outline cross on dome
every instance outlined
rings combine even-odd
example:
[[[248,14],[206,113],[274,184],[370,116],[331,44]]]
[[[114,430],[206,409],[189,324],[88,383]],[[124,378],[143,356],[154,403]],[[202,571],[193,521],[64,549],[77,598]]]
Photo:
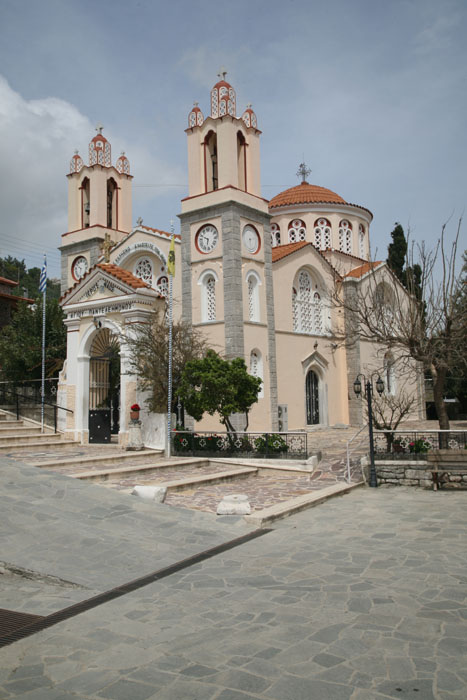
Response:
[[[221,67],[221,68],[217,75],[220,79],[225,81],[225,78],[227,74],[225,67]]]
[[[306,183],[307,182],[307,178],[311,172],[311,168],[310,170],[303,161],[299,166],[298,170],[296,174],[297,177],[302,178],[302,183]]]
[[[98,122],[98,123],[95,128],[95,130],[99,133],[97,134],[102,134],[102,129],[103,131],[104,125],[100,122]]]

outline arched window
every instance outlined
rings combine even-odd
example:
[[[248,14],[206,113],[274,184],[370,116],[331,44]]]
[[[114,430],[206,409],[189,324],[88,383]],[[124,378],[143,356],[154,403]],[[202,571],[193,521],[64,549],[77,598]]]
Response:
[[[134,272],[135,276],[141,279],[148,284],[152,286],[153,280],[153,267],[152,263],[149,258],[144,257],[139,259],[136,263],[134,268]]]
[[[381,283],[376,286],[374,301],[374,313],[376,322],[383,326],[387,330],[393,327],[394,319],[394,313],[393,309],[395,301],[394,296],[390,288],[385,283]]]
[[[238,185],[239,189],[246,191],[247,189],[247,180],[246,143],[245,138],[239,130],[237,133],[237,157],[238,179]]]
[[[249,321],[260,322],[260,317],[259,290],[260,280],[256,272],[250,271],[247,276],[247,287],[248,309],[248,317]]]
[[[205,176],[205,191],[208,192],[218,189],[218,174],[217,151],[217,135],[211,130],[206,137],[204,143]]]
[[[168,280],[167,276],[160,276],[157,280],[156,285],[156,289],[159,293],[162,296],[167,297],[168,295]]]
[[[359,254],[360,258],[364,258],[366,257],[365,252],[366,254],[365,245],[365,228],[363,224],[359,224]]]
[[[89,178],[85,177],[82,182],[81,186],[82,194],[82,228],[89,227],[90,225],[90,183]]]
[[[272,247],[275,247],[280,245],[281,243],[281,239],[280,228],[278,224],[274,223],[272,224],[271,225],[271,243]]]
[[[313,296],[313,332],[319,335],[323,334],[323,313],[321,297],[319,293],[315,292]]]
[[[301,220],[296,219],[290,222],[288,228],[288,239],[289,243],[304,241],[306,237],[306,227],[305,223]]]
[[[117,185],[114,179],[110,178],[107,182],[107,226],[110,228],[117,228]]]
[[[201,274],[198,284],[201,286],[201,321],[204,322],[216,321],[216,287],[217,277],[213,271],[208,270]]]
[[[298,277],[298,292],[295,286],[292,289],[292,300],[293,330],[297,332],[319,335],[324,334],[323,308],[321,296],[318,291],[313,291],[313,282],[310,274],[305,270],[300,270]]]
[[[351,254],[352,252],[352,226],[350,222],[346,220],[341,220],[339,227],[339,250],[346,253]]]
[[[384,380],[386,387],[387,394],[394,395],[396,391],[395,372],[395,361],[393,356],[391,352],[387,352],[384,358]]]
[[[319,218],[314,222],[315,245],[319,250],[324,250],[331,247],[331,225],[329,221],[325,218]]]
[[[258,398],[264,397],[264,385],[263,368],[262,353],[257,349],[251,350],[250,359],[250,374],[263,380],[260,390],[258,394]]]

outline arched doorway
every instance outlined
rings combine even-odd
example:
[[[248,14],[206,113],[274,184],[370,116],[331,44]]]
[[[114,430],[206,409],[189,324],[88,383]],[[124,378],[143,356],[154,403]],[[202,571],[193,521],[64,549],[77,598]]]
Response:
[[[119,430],[120,398],[120,349],[117,337],[107,328],[101,328],[95,337],[91,345],[89,371],[89,443],[110,443],[112,434],[118,434]]]
[[[312,425],[319,424],[320,420],[319,409],[319,379],[317,374],[312,369],[307,373],[306,380],[306,403],[307,425]]]

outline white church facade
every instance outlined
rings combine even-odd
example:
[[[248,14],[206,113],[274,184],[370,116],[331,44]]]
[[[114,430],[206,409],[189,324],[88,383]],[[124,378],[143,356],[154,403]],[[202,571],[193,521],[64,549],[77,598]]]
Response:
[[[188,117],[188,195],[181,201],[180,233],[175,234],[174,314],[202,331],[211,346],[226,358],[243,357],[250,372],[263,378],[262,391],[248,418],[250,431],[304,430],[318,426],[362,424],[362,401],[354,396],[353,383],[358,373],[382,372],[389,392],[398,391],[391,349],[377,347],[356,337],[352,345],[341,341],[351,326],[344,308],[331,303],[337,286],[345,297],[377,274],[385,286],[395,283],[384,263],[369,263],[371,213],[366,207],[349,203],[329,189],[309,184],[304,164],[300,168],[302,182],[267,201],[261,194],[258,120],[250,105],[238,118],[235,89],[223,77],[211,90],[209,115],[205,117],[196,102]],[[100,129],[89,145],[89,165],[75,152],[69,171],[69,229],[62,237],[62,303],[68,334],[67,360],[59,381],[60,403],[71,410],[62,427],[82,442],[103,440],[95,424],[102,406],[110,403],[111,429],[125,446],[130,406],[141,399],[137,378],[129,372],[125,339],[133,324],[146,321],[157,307],[165,308],[168,282],[167,261],[172,234],[137,222],[133,227],[130,163],[123,153],[112,166],[111,146]],[[415,373],[404,383],[422,399],[421,380]],[[215,416],[195,426],[199,429],[220,429]]]

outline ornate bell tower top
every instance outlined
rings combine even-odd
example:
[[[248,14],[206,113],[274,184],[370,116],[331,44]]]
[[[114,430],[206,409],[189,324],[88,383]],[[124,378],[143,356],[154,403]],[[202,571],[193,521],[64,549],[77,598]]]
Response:
[[[227,114],[235,118],[236,116],[236,95],[235,91],[229,83],[225,80],[226,70],[222,67],[218,74],[219,80],[214,86],[211,91],[211,118],[217,118],[227,115]]]
[[[257,117],[249,103],[241,117],[236,114],[236,91],[226,79],[226,71],[222,68],[218,75],[219,79],[210,92],[210,113],[205,117],[196,101],[188,116],[188,156],[189,196],[184,200],[228,188],[261,197],[260,184],[259,138],[261,133],[258,128]],[[231,191],[224,196],[232,197]]]
[[[109,141],[102,135],[103,125],[99,123],[96,127],[97,134],[91,141],[89,145],[89,162],[90,166],[97,164],[107,167],[111,167],[111,147]]]

